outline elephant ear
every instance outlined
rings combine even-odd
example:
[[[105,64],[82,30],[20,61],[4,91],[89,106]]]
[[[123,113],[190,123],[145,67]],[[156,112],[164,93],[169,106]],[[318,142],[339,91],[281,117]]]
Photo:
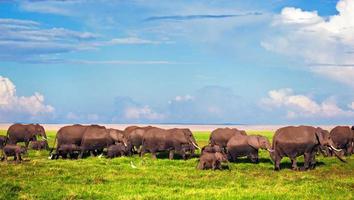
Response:
[[[321,145],[325,144],[324,143],[324,136],[322,132],[322,129],[319,127],[317,127],[316,130],[315,135],[316,133],[316,137],[318,141],[320,144]]]
[[[256,149],[259,149],[260,148],[260,144],[259,137],[257,136],[248,136],[248,137],[247,141],[249,145]]]

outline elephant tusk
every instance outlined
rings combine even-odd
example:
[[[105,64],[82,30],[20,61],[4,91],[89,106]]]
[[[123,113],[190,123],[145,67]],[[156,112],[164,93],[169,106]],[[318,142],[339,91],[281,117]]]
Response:
[[[192,141],[193,146],[200,150],[200,147],[193,142]]]
[[[43,137],[42,136],[42,140],[48,141],[47,140],[47,138]]]
[[[336,148],[331,145],[330,144],[331,149],[332,149],[338,152],[343,151],[341,150]]]
[[[124,141],[123,143],[126,148],[128,146]]]
[[[272,152],[276,151],[272,149],[267,149],[267,151]]]

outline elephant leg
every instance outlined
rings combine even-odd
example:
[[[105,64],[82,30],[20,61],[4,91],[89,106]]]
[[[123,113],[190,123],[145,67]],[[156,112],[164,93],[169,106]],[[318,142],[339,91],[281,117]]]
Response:
[[[85,149],[81,149],[81,151],[78,158],[81,159],[83,158],[83,155],[85,151]]]
[[[143,145],[140,151],[140,157],[143,157],[146,151],[146,149]]]
[[[297,165],[297,159],[298,158],[294,157],[289,158],[291,159],[292,166],[292,170],[299,170],[298,166]]]
[[[310,169],[315,169],[316,165],[316,161],[315,156],[317,154],[313,153],[312,153],[310,157]]]
[[[275,171],[279,171],[280,169],[280,163],[282,158],[280,156],[276,155],[275,158],[274,165],[274,169]]]
[[[29,141],[27,141],[29,140],[25,141],[25,146],[27,149],[29,145]]]
[[[308,168],[309,170],[311,158],[311,153],[306,152],[305,154],[304,152],[304,166],[300,169],[303,171],[307,170]]]
[[[201,170],[205,169],[204,166],[205,166],[203,161],[200,161],[197,167],[197,168]]]
[[[17,164],[18,163],[20,162],[19,157],[19,153],[16,153],[14,157],[14,158]]]
[[[8,161],[8,157],[6,153],[4,153],[4,159],[6,163]]]
[[[152,151],[151,153],[152,159],[157,159],[156,152],[157,151]]]
[[[351,156],[352,150],[352,146],[349,142],[346,146],[345,153],[346,156]]]
[[[216,161],[213,161],[212,164],[212,170],[215,170],[216,168]]]
[[[174,150],[170,150],[169,153],[169,158],[171,161],[174,157]]]

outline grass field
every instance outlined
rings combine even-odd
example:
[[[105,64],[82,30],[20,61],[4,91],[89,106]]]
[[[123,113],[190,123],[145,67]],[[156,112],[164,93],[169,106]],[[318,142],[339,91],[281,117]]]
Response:
[[[48,160],[48,151],[29,151],[29,155],[25,157],[26,161],[20,164],[0,162],[0,199],[252,199],[354,199],[354,163],[353,156],[347,159],[348,163],[343,163],[335,158],[325,158],[321,156],[317,157],[318,167],[314,170],[303,172],[291,171],[289,159],[283,159],[282,164],[283,171],[275,172],[267,152],[260,151],[261,163],[257,164],[250,164],[247,159],[240,159],[238,163],[229,164],[230,170],[218,171],[209,170],[205,171],[196,170],[197,159],[183,160],[170,160],[166,158],[151,160],[149,153],[142,159],[137,156],[111,159],[92,157],[81,160]],[[209,132],[194,132],[195,136],[200,146],[206,145],[209,136]],[[254,132],[249,133],[263,134],[271,139],[273,133],[269,131]],[[56,133],[48,131],[48,137],[51,145]],[[138,168],[132,168],[130,164],[131,160]],[[5,134],[5,131],[0,131],[0,134]],[[299,164],[302,165],[302,157]]]

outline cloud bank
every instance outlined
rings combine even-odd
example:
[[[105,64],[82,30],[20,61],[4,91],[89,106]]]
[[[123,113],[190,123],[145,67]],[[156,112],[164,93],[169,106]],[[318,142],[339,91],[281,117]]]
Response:
[[[53,106],[45,104],[43,95],[37,92],[30,96],[17,96],[16,92],[16,88],[12,81],[5,77],[0,76],[0,122],[15,122],[35,120],[35,121],[52,118],[55,110]]]
[[[354,82],[346,79],[352,79],[354,71],[353,65],[354,63],[354,57],[352,53],[354,48],[354,1],[350,0],[339,0],[336,6],[338,14],[326,18],[318,15],[317,11],[304,11],[298,8],[290,7],[283,8],[280,14],[275,16],[272,23],[273,33],[260,43],[265,49],[294,58],[298,58],[305,61],[311,67],[312,72],[319,74],[354,87]],[[337,76],[341,73],[341,77]],[[313,67],[317,64],[319,66]]]

